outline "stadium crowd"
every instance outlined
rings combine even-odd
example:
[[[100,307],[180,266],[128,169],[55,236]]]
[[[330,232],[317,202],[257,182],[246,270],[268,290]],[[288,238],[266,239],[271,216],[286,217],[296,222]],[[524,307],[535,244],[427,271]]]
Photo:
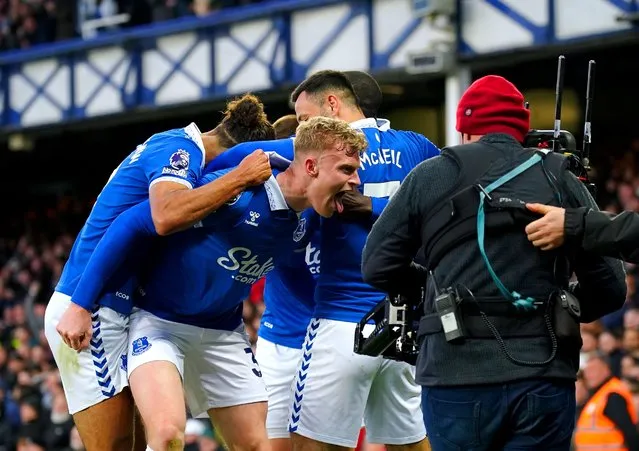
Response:
[[[632,391],[635,407],[639,410],[639,265],[626,264],[627,299],[622,309],[591,324],[582,324],[581,328],[583,343],[579,367],[584,368],[589,356],[596,354],[603,354],[612,374],[622,379]],[[611,157],[602,173],[606,173],[608,177],[600,177],[597,199],[601,208],[612,213],[618,213],[625,210],[639,211],[639,140],[633,140],[627,152]],[[578,389],[577,394],[578,406],[583,406],[587,399],[587,392]],[[588,376],[583,370],[579,375],[581,382]]]
[[[63,197],[53,201],[49,198],[41,200],[38,205],[31,203],[27,212],[3,216],[0,235],[0,451],[81,451],[85,449],[69,414],[59,375],[43,331],[45,306],[59,277],[76,235],[89,212],[93,200],[78,200],[71,197]],[[190,419],[187,425],[187,451],[213,451],[219,447],[208,422]],[[259,319],[260,306],[248,303],[246,323],[253,326],[252,337],[254,338]]]
[[[147,24],[191,15],[204,16],[214,13],[224,8],[241,6],[269,0],[0,0],[0,51],[7,50],[25,49],[35,45],[54,42],[81,36],[82,25],[85,21],[113,16],[126,13],[130,18],[121,24],[103,28],[104,31]]]

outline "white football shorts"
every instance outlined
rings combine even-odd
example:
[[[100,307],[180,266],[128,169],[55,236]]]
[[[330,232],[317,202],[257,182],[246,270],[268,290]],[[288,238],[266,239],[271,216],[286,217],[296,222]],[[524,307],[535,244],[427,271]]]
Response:
[[[208,409],[227,407],[258,402],[266,402],[268,398],[265,384],[258,364],[251,347],[243,324],[234,331],[213,330],[165,320],[143,310],[134,308],[130,318],[128,357],[128,375],[147,362],[156,361],[168,361],[174,364],[182,377],[187,403],[193,417],[206,417]]]
[[[334,445],[355,448],[363,418],[366,427],[367,441],[371,443],[391,445],[406,445],[421,441],[426,435],[421,408],[421,387],[416,384],[414,376],[415,368],[407,363],[356,354],[353,350],[356,323],[313,318],[309,325],[298,370],[295,377],[292,407],[289,420],[289,431],[314,440]]]
[[[75,414],[114,396],[128,386],[127,371],[127,354],[129,318],[116,312],[110,308],[97,306],[92,312],[93,335],[88,347],[78,353],[64,343],[56,328],[63,314],[71,303],[70,297],[60,292],[54,292],[46,308],[44,322],[44,331],[60,374],[70,413]]]
[[[299,367],[299,362],[302,356],[302,349],[298,349],[276,344],[259,336],[257,343],[256,354],[268,392],[268,410],[266,424],[269,439],[289,438],[288,422],[293,398],[293,385],[296,373]]]

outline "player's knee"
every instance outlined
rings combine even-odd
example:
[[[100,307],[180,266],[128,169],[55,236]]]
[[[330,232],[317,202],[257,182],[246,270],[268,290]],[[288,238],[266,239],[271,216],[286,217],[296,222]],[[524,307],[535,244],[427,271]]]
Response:
[[[184,447],[184,429],[170,422],[166,422],[155,427],[153,431],[149,431],[151,436],[148,444],[154,449],[169,450],[169,451],[182,450]]]

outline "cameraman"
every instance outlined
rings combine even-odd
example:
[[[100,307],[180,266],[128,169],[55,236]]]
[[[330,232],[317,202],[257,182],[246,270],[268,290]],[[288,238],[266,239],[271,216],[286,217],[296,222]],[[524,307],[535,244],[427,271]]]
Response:
[[[543,214],[543,217],[529,224],[526,228],[527,237],[535,246],[545,250],[555,249],[563,245],[564,241],[580,243],[584,250],[595,254],[615,257],[633,263],[639,263],[639,214],[629,211],[625,211],[617,215],[613,215],[583,207],[566,209],[540,204],[531,204],[526,207],[536,213]]]
[[[433,451],[449,449],[539,449],[568,450],[575,421],[575,383],[581,343],[578,320],[556,308],[553,294],[566,287],[573,269],[581,282],[575,292],[580,301],[597,317],[623,306],[626,290],[622,262],[591,255],[579,250],[572,256],[567,251],[542,253],[529,244],[523,226],[531,220],[522,202],[558,203],[559,198],[575,206],[597,207],[584,186],[566,168],[566,158],[553,152],[504,183],[502,177],[540,153],[521,145],[529,129],[529,112],[524,106],[524,97],[513,84],[499,76],[486,76],[474,82],[463,95],[457,109],[457,129],[462,135],[463,145],[446,148],[440,156],[420,164],[409,175],[373,227],[366,244],[362,268],[365,281],[388,293],[415,297],[426,279],[426,271],[412,261],[421,248],[435,277],[429,277],[418,335],[420,350],[416,371],[418,381],[423,387],[422,409]],[[457,309],[436,311],[436,290],[445,298],[449,286],[460,295],[451,304]],[[481,200],[499,207],[478,208]],[[463,339],[453,335],[464,329]],[[437,306],[445,306],[440,295]]]

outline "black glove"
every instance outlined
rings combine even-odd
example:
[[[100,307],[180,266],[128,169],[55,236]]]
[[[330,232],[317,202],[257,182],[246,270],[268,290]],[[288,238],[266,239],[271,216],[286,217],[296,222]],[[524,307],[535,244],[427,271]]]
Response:
[[[369,219],[372,214],[372,199],[369,197],[362,194],[357,190],[353,190],[344,192],[340,199],[344,209],[342,213],[339,213],[339,217],[343,219]]]

